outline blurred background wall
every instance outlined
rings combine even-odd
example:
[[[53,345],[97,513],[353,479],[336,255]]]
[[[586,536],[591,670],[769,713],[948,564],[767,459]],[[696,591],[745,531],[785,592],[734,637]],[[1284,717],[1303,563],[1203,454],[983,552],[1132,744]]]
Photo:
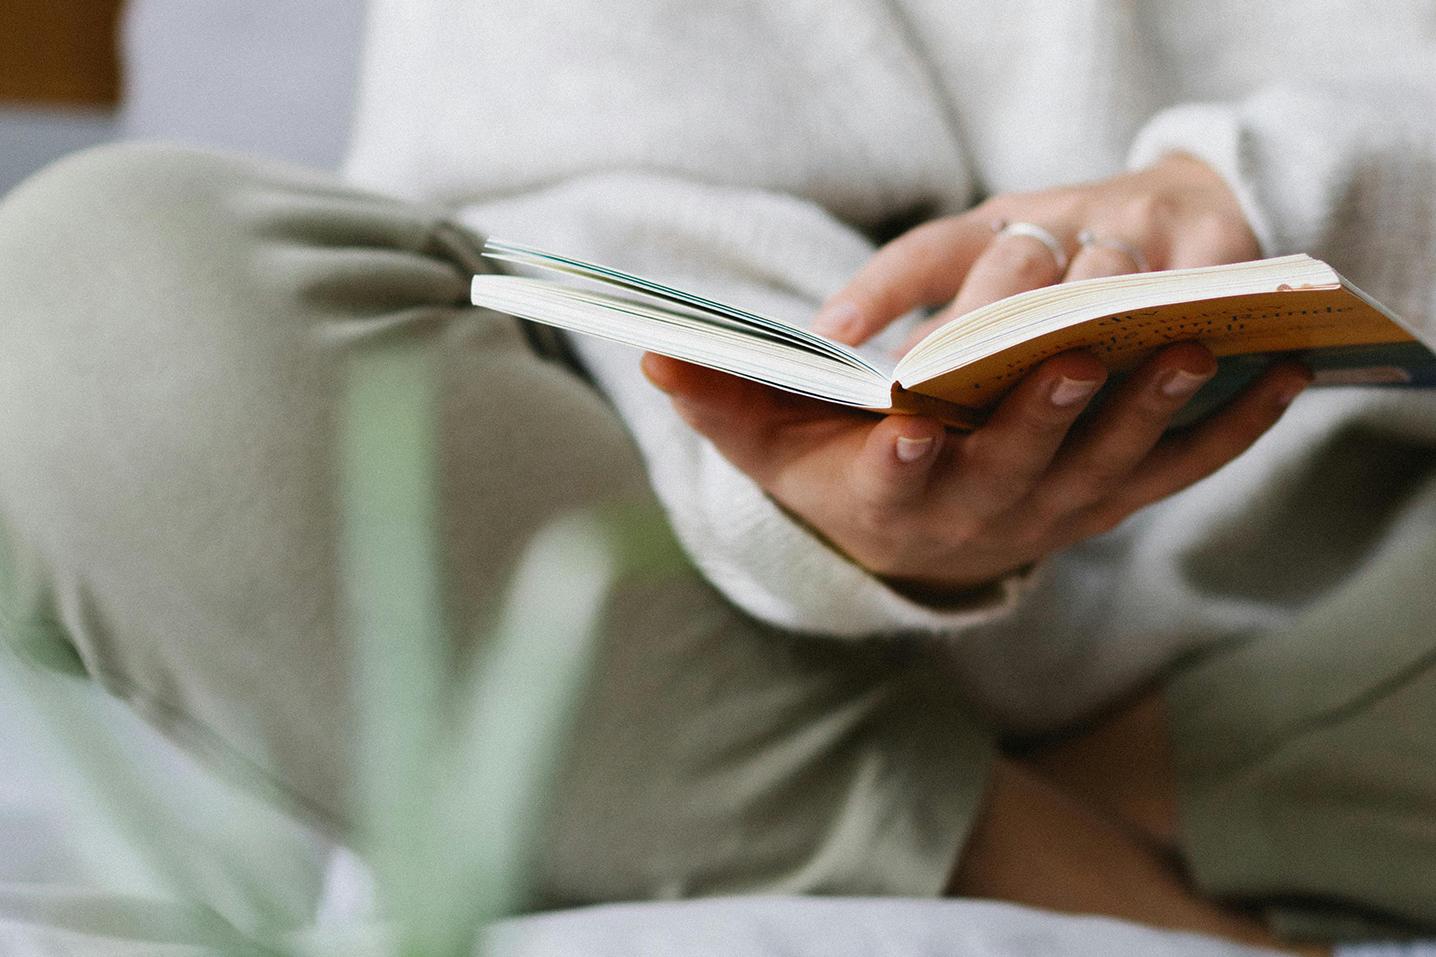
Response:
[[[363,17],[363,0],[0,0],[0,194],[51,160],[73,150],[114,139],[165,139],[265,154],[321,167],[335,167],[342,156],[350,123]]]

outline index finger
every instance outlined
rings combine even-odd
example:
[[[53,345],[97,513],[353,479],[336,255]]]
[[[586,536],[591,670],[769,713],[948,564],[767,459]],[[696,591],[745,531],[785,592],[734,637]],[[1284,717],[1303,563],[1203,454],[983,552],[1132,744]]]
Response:
[[[990,224],[976,211],[936,220],[910,230],[879,249],[840,291],[832,296],[821,309],[813,327],[815,332],[854,346],[861,343],[916,306],[945,304],[957,294],[970,267],[994,237]]]

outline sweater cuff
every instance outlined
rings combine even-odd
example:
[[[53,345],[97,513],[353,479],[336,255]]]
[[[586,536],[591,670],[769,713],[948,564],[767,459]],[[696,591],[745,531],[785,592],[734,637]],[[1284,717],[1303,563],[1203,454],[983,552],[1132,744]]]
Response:
[[[973,592],[967,600],[937,608],[912,599],[842,555],[785,512],[753,483],[709,447],[704,452],[711,457],[702,473],[722,488],[720,497],[702,497],[707,501],[723,501],[725,506],[696,537],[706,540],[703,546],[689,551],[710,581],[750,614],[791,630],[850,637],[897,633],[953,634],[994,621],[1013,611],[1041,573],[1031,568]],[[677,523],[680,536],[696,531],[680,519]]]
[[[1250,162],[1242,119],[1236,106],[1222,103],[1182,104],[1158,113],[1140,130],[1127,156],[1127,168],[1133,171],[1149,167],[1172,153],[1186,154],[1202,161],[1223,178],[1235,196],[1257,240],[1264,257],[1282,254],[1285,244],[1274,227],[1270,213],[1259,200],[1260,193]]]

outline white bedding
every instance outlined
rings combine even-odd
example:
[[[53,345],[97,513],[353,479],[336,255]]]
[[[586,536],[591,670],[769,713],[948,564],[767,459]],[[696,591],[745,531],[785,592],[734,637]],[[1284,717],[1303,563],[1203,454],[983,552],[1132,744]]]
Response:
[[[1252,957],[1268,953],[1188,935],[1165,934],[1113,920],[1056,916],[991,902],[842,899],[745,898],[674,903],[614,905],[514,920],[497,927],[488,935],[490,957],[866,957],[1035,957],[1060,954],[1075,957]],[[23,893],[0,887],[0,951],[10,957],[63,953],[79,955],[143,954],[184,955],[235,954],[250,946],[201,908],[137,898],[101,897],[56,891]],[[354,957],[377,952],[382,930],[303,936],[305,950]]]
[[[9,657],[0,658],[0,956],[256,954],[258,944],[353,957],[380,952],[383,931],[376,923],[368,873],[356,858],[273,808],[215,778],[127,711],[79,681],[51,676],[21,683]],[[512,920],[493,931],[496,953],[510,957],[628,957],[909,955],[915,957],[1020,957],[1055,954],[1097,957],[1250,957],[1264,952],[1195,936],[1160,932],[1109,919],[1056,915],[993,902],[814,898],[733,898],[686,902],[603,906]],[[102,772],[81,771],[67,756],[76,735],[55,734],[55,720],[88,726],[83,746]],[[183,854],[143,853],[153,833],[164,833]],[[54,697],[36,709],[35,692]],[[123,837],[128,820],[142,832]]]

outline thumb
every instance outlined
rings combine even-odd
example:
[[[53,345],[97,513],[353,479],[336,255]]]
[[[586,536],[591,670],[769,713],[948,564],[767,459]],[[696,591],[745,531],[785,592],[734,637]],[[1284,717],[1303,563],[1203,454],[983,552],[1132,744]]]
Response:
[[[858,499],[872,506],[898,508],[914,504],[925,495],[946,438],[946,430],[938,420],[922,416],[890,415],[872,428],[859,454],[852,464],[851,481]]]

